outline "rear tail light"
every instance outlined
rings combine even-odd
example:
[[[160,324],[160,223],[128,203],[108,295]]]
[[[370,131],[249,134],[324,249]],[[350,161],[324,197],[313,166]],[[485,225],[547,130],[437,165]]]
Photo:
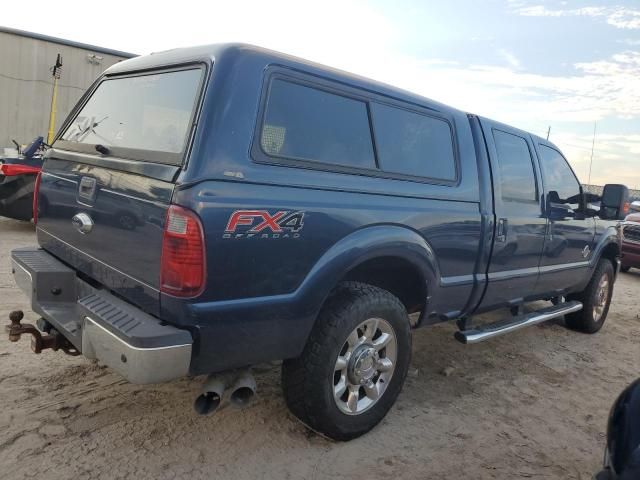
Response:
[[[202,224],[195,213],[182,207],[171,205],[168,209],[164,230],[161,261],[160,286],[161,292],[180,297],[195,297],[203,291],[205,284],[205,249]]]
[[[0,165],[0,174],[6,176],[15,176],[25,174],[35,174],[40,172],[40,167],[35,167],[26,165],[16,164],[12,164],[4,163]]]
[[[37,224],[38,218],[38,198],[40,185],[41,181],[41,177],[42,173],[39,171],[35,181],[32,208],[32,212],[34,224]]]

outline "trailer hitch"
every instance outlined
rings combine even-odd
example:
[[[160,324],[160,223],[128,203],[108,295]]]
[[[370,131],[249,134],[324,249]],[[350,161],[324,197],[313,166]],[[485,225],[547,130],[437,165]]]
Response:
[[[24,333],[32,336],[31,341],[31,348],[36,355],[47,349],[51,349],[55,351],[61,350],[68,355],[75,356],[81,354],[65,337],[55,330],[50,334],[43,335],[36,327],[30,324],[22,324],[21,322],[24,317],[24,313],[19,310],[10,312],[9,317],[11,324],[6,326],[6,330],[8,334],[10,342],[17,342]]]

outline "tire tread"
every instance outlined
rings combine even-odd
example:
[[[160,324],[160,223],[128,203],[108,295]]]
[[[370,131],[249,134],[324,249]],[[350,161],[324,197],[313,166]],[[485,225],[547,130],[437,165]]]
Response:
[[[284,361],[282,371],[282,384],[286,403],[292,413],[313,430],[337,440],[349,440],[366,432],[384,417],[386,410],[377,415],[370,427],[352,431],[327,424],[322,398],[324,385],[317,381],[317,372],[321,371],[330,348],[342,342],[340,335],[344,333],[341,325],[350,315],[358,302],[382,298],[392,306],[407,315],[405,308],[398,298],[387,291],[374,286],[358,282],[343,282],[331,293],[321,310],[301,357]],[[406,370],[393,373],[402,376],[403,383]],[[393,396],[393,402],[399,392]],[[407,332],[409,326],[407,317]],[[386,391],[390,394],[395,392]]]
[[[583,305],[583,309],[565,316],[565,323],[571,329],[585,333],[596,333],[601,329],[607,317],[613,293],[614,281],[614,271],[611,263],[608,259],[602,258],[599,262],[589,282],[583,291],[568,297],[569,299],[581,301]],[[604,273],[609,273],[610,281],[609,298],[603,315],[599,321],[594,321],[593,316],[593,299],[600,279]]]

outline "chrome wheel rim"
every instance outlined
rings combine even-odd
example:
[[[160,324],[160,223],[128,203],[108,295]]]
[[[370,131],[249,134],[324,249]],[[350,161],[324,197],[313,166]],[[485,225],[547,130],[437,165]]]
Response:
[[[357,415],[366,411],[375,405],[385,392],[394,373],[397,355],[397,340],[395,332],[390,323],[380,318],[370,318],[361,323],[349,334],[336,358],[333,379],[333,387],[334,399],[341,412],[350,415]]]
[[[597,291],[596,289],[595,299],[593,307],[593,317],[596,322],[599,322],[602,318],[607,304],[609,293],[609,279],[607,274],[604,274],[599,281]]]

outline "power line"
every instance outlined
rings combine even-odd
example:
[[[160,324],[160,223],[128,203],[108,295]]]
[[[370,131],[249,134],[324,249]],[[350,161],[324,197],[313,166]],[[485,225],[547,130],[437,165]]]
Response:
[[[48,85],[53,85],[53,82],[47,80],[37,79],[28,79],[16,77],[11,76],[6,74],[0,73],[0,77],[6,78],[6,79],[24,82],[31,82],[42,83]],[[64,88],[68,88],[75,89],[84,91],[88,88],[85,87],[76,86],[72,85],[60,84],[59,87]]]

